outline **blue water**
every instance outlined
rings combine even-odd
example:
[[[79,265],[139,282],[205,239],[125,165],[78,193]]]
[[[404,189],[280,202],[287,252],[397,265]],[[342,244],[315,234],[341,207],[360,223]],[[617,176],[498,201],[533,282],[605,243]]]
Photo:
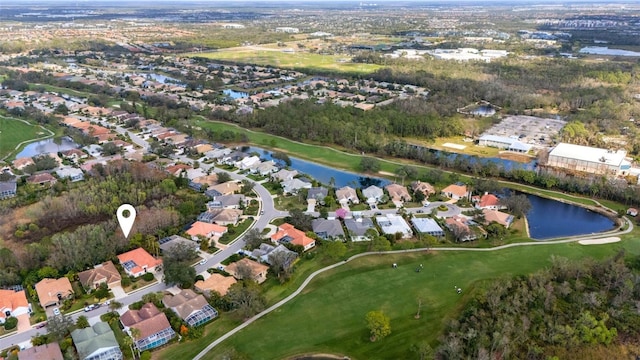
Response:
[[[80,146],[67,137],[63,137],[60,146],[54,143],[53,139],[48,139],[28,144],[21,152],[16,155],[16,158],[28,157],[32,157],[37,155],[49,153],[55,153],[68,150],[79,147]]]
[[[291,163],[290,168],[302,173],[306,174],[323,184],[328,185],[333,177],[335,183],[335,187],[339,188],[345,186],[350,186],[355,188],[360,187],[367,187],[370,185],[384,186],[391,183],[390,181],[382,178],[368,177],[359,174],[335,169],[322,165],[292,157],[290,157]],[[262,159],[278,161],[280,160],[271,158],[272,153],[261,148],[255,147],[249,147],[249,152],[257,152]]]
[[[229,89],[225,89],[224,91],[223,89],[223,94],[230,97],[235,100],[235,99],[246,98],[250,95],[249,94],[245,92],[241,92]]]
[[[529,229],[531,238],[539,240],[561,237],[581,235],[586,235],[611,230],[615,227],[615,223],[605,216],[581,207],[528,194],[526,195],[531,203],[532,208],[526,216],[529,225]]]

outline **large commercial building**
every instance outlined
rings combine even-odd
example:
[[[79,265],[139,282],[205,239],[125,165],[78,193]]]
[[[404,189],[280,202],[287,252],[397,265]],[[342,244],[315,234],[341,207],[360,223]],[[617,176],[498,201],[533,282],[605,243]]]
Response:
[[[555,167],[599,175],[608,175],[612,176],[623,175],[627,175],[631,166],[630,162],[625,160],[627,152],[624,150],[611,150],[577,145],[565,143],[560,143],[553,148],[549,154],[547,165],[551,167]]]

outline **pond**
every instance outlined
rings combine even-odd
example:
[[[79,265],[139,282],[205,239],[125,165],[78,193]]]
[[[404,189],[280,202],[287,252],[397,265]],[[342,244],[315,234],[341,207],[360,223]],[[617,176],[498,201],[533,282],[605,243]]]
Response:
[[[609,218],[601,214],[582,207],[561,202],[529,194],[525,194],[531,203],[532,207],[526,216],[528,223],[531,238],[539,240],[570,236],[585,235],[611,230],[615,228],[616,224]]]
[[[371,185],[384,186],[391,183],[390,181],[382,178],[368,177],[355,173],[339,170],[315,163],[299,159],[294,157],[290,157],[291,164],[290,168],[302,173],[306,174],[323,184],[328,185],[333,177],[335,183],[335,187],[339,188],[345,186],[350,186],[355,188],[360,187],[367,187]],[[271,158],[272,153],[264,149],[256,147],[249,147],[249,152],[255,152],[259,153],[261,158],[268,160],[273,160],[280,163],[280,160]]]
[[[35,142],[28,144],[21,152],[16,155],[16,158],[31,157],[43,154],[50,153],[55,153],[72,149],[80,147],[71,138],[67,137],[63,137],[59,140],[61,140],[60,145],[56,144],[53,139],[48,139]]]
[[[223,89],[223,94],[233,99],[248,98],[249,94],[245,92],[241,92],[230,89],[225,89],[224,91]]]

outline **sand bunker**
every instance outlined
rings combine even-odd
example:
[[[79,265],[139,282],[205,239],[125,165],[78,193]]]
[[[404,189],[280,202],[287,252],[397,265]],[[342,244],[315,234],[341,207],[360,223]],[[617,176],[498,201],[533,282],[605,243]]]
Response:
[[[605,244],[619,242],[621,239],[618,237],[609,237],[607,238],[596,239],[582,240],[578,241],[579,244],[584,245],[588,245]]]
[[[466,146],[464,145],[449,143],[448,142],[443,144],[444,147],[454,148],[455,149],[462,150],[466,148]]]

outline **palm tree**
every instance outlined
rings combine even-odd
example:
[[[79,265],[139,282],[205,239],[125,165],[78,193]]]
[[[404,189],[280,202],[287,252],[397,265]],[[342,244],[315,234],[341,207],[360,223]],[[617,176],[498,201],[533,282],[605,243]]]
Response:
[[[132,343],[134,342],[140,337],[141,333],[139,329],[137,328],[132,327],[128,329],[131,336],[130,339],[132,339]],[[136,349],[138,353],[138,357],[140,357],[140,352],[138,347],[136,345]],[[133,349],[132,351],[132,356],[133,354]]]

